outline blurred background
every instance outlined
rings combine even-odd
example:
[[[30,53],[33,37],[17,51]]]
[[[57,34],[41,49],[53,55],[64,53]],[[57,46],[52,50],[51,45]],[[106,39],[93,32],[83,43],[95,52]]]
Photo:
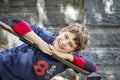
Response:
[[[38,25],[44,27],[49,30],[55,33],[56,34],[58,34],[59,29],[67,25],[75,22],[84,23],[87,27],[89,31],[91,38],[91,43],[89,47],[82,51],[81,50],[81,54],[85,57],[89,59],[97,64],[99,70],[98,71],[102,76],[103,80],[119,80],[120,76],[120,36],[119,38],[120,32],[120,0],[0,0],[0,21],[2,21],[7,24],[10,24],[10,21],[14,18],[21,18],[29,22],[29,23]],[[13,47],[17,45],[21,44],[21,41],[17,38],[11,34],[0,28],[0,50],[3,50],[7,48]],[[82,74],[78,75],[79,76]]]

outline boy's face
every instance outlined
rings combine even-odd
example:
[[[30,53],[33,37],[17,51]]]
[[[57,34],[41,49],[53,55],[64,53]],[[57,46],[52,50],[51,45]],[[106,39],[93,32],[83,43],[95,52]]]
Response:
[[[54,48],[58,51],[63,52],[68,52],[66,53],[70,52],[74,52],[76,47],[78,46],[76,45],[74,39],[75,37],[76,36],[68,31],[65,31],[64,28],[61,30],[60,30],[59,34],[56,38],[53,44]]]

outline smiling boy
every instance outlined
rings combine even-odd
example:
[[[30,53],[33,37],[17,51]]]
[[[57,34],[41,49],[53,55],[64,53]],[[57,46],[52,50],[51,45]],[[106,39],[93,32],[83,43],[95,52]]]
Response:
[[[54,34],[42,28],[38,27],[37,26],[28,24],[27,22],[21,19],[14,19],[11,27],[13,28],[15,32],[22,36],[27,38],[36,44],[39,48],[40,49],[36,49],[35,47],[28,44],[24,43],[22,45],[12,48],[6,50],[1,52],[0,55],[0,75],[2,79],[3,80],[49,80],[54,76],[59,73],[63,72],[69,66],[67,66],[55,59],[50,56],[50,55],[55,54],[60,57],[64,59],[68,60],[77,66],[90,72],[92,72],[96,71],[96,67],[95,64],[88,60],[84,58],[80,55],[78,51],[83,49],[87,47],[90,41],[89,40],[89,36],[87,28],[82,24],[77,24],[79,23],[72,24],[60,30],[59,35],[57,36]]]

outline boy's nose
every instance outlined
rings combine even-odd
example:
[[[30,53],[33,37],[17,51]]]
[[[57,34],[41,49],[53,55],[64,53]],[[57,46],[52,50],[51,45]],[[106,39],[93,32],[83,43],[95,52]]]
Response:
[[[67,46],[69,42],[68,40],[64,40],[63,43],[64,46]]]

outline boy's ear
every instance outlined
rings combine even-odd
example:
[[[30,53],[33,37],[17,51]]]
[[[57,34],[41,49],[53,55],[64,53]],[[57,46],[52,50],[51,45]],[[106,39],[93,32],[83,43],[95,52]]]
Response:
[[[65,31],[65,28],[63,28],[59,31],[59,35],[60,34]]]

